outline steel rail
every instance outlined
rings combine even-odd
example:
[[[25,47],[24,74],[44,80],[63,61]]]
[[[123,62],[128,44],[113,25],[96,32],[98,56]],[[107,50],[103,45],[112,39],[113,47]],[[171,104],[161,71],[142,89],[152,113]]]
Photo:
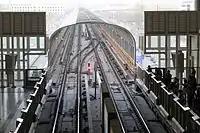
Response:
[[[51,65],[55,64],[54,59],[55,61],[55,56],[56,56],[58,52],[61,47],[61,43],[64,41],[61,40],[58,45],[59,46],[54,53],[53,57],[51,57],[49,65],[50,64]],[[67,27],[65,32],[63,36],[61,37],[64,38],[67,34],[68,36],[67,32],[68,34],[70,30],[70,27]],[[56,62],[57,62],[57,61],[56,60]]]
[[[80,66],[80,73],[81,73],[83,68],[83,64],[84,64],[86,59],[93,51],[93,49],[90,50],[90,51],[86,53],[81,61]],[[82,90],[82,86],[80,85],[80,90]],[[99,45],[94,46],[97,47]],[[81,76],[79,77],[81,78]],[[81,81],[81,79],[79,80]],[[81,84],[81,82],[79,83]],[[82,97],[81,95],[80,97]],[[89,133],[91,133],[90,131]],[[81,92],[81,94],[82,94],[82,93]],[[81,112],[80,113],[81,115]],[[87,111],[87,113],[88,113],[88,112]],[[89,117],[89,114],[88,115]],[[81,122],[82,122],[82,121],[81,120]],[[82,127],[81,126],[81,128],[82,128]]]
[[[67,51],[68,50],[66,46],[65,45],[63,53],[60,59],[60,63],[62,64],[64,62],[65,54]],[[67,41],[71,40],[70,39],[70,34],[67,38]],[[69,45],[67,42],[66,45]]]
[[[61,50],[61,42],[62,42],[64,41],[60,41],[59,46],[56,50],[55,53],[51,59],[50,64],[49,71],[51,72],[47,72],[50,74],[50,78],[52,75],[52,73],[55,67],[55,66],[59,60],[60,59],[58,59],[55,61],[54,62],[55,58],[59,58],[59,56],[58,51]],[[72,29],[71,28],[70,26],[69,29],[68,27],[64,34],[62,38],[64,37],[69,38],[69,37],[71,33],[70,33]],[[66,41],[65,42],[66,44]]]
[[[80,72],[81,66],[79,64],[81,61],[81,55],[80,51],[81,47],[80,49],[81,45],[81,42],[80,37],[81,39],[80,31],[81,33],[81,28],[79,24],[78,26],[78,47],[77,52],[78,50],[77,63],[77,67],[78,65],[77,70],[77,94],[76,92],[77,96],[76,94],[77,99],[76,97],[77,103],[77,114],[76,118],[77,116],[76,121],[76,131],[77,133],[81,133],[82,127],[82,122],[81,124],[82,119],[81,114],[82,109],[81,108],[82,104],[81,106],[81,70]]]
[[[116,111],[117,116],[121,127],[122,132],[125,133],[126,133],[125,127],[122,121],[122,119],[119,113],[116,102],[115,103],[114,96],[112,94],[111,89],[109,85],[109,83],[107,77],[105,73],[105,71],[101,62],[101,60],[99,56],[99,53],[97,52],[97,48],[94,48],[95,57],[96,57],[98,65],[102,74],[103,79],[106,84],[106,86],[108,89],[111,99],[113,102],[114,107]],[[100,42],[98,42],[98,45],[100,45]],[[94,47],[94,44],[93,45]]]
[[[133,108],[138,116],[143,126],[143,127],[147,133],[151,133],[151,132],[141,113],[137,106],[135,102],[132,98],[130,94],[130,92],[128,92],[128,89],[125,84],[120,77],[116,69],[113,65],[114,62],[110,59],[110,56],[108,58],[109,51],[110,53],[111,56],[112,54],[113,58],[114,56],[111,52],[109,48],[106,46],[104,42],[102,44],[105,46],[102,46],[103,52],[104,50],[105,55],[109,62],[109,63],[113,70],[115,74],[123,89],[129,101],[133,107]],[[108,50],[108,53],[107,51],[106,53],[106,49]],[[115,63],[117,63],[116,60]]]
[[[69,37],[71,35],[71,38],[73,35],[74,34],[74,30],[75,28],[74,27],[70,27],[67,29],[70,30],[71,32],[68,32],[69,35],[67,36],[67,40],[71,39]],[[56,63],[55,62],[53,68],[55,68],[55,64],[58,64],[59,59],[56,60]],[[56,83],[58,83],[60,79],[58,77],[56,81]],[[53,74],[53,72],[51,73],[50,77],[52,77]],[[67,45],[70,43],[67,41],[68,44]],[[65,47],[67,47],[66,45]],[[61,63],[60,65],[62,65]],[[73,41],[73,39],[72,40]],[[68,67],[70,67],[68,66]],[[72,35],[71,34],[72,34]],[[66,42],[66,41],[65,42]],[[64,54],[64,53],[63,54]],[[60,57],[61,58],[61,57]],[[61,73],[60,74],[61,74]]]
[[[109,62],[109,63],[113,70],[115,74],[123,89],[123,90],[125,93],[129,101],[133,107],[143,126],[143,127],[147,133],[151,133],[151,132],[144,119],[137,106],[135,103],[135,102],[130,95],[130,92],[127,91],[128,89],[125,85],[121,78],[120,77],[117,71],[116,72],[116,68],[113,65],[113,63],[110,58],[109,53],[105,53],[105,48],[104,50],[105,46],[108,50],[111,50],[107,47],[109,46],[104,45],[106,44],[104,39],[101,44],[103,44],[104,46],[103,48],[102,45],[101,46],[104,52],[104,54]],[[98,31],[94,32],[99,39],[101,39],[99,35],[96,32]],[[111,51],[109,51],[110,53],[114,59],[115,60],[117,59],[115,58],[114,57],[114,56]],[[124,125],[121,119],[119,120],[121,120],[120,125],[124,127],[123,125]],[[118,112],[119,116],[118,118],[121,118],[120,114]],[[117,63],[117,66],[119,62],[114,61]],[[112,94],[112,93],[113,92],[109,93]],[[117,107],[116,109],[118,110]],[[102,65],[101,63],[100,65]],[[113,98],[112,100],[114,100]],[[94,27],[93,28],[94,30]],[[102,67],[103,69],[103,66]]]
[[[67,45],[65,46],[69,48],[66,48],[69,50],[65,53],[67,58],[66,57],[66,62],[62,67],[62,73],[60,83],[62,84],[60,84],[58,89],[59,91],[58,97],[59,95],[58,103],[56,111],[56,113],[53,124],[52,131],[51,133],[55,133],[56,132],[56,128],[58,123],[59,113],[60,108],[62,99],[63,98],[63,94],[65,86],[67,74],[67,69],[66,69],[68,66],[69,58],[70,60],[69,55],[70,50],[72,47],[73,43],[70,44],[72,45]],[[67,42],[68,44],[71,40],[72,35],[73,37],[72,33],[71,33],[70,37],[71,36],[69,40],[69,37]]]
[[[106,76],[105,72],[103,68],[103,66],[101,62],[101,60],[97,51],[98,50],[94,50],[95,52],[95,54],[99,67],[102,74],[103,79],[106,84],[107,88],[108,88],[109,94],[112,94],[110,96],[112,101],[113,101],[114,108],[115,108],[118,119],[123,133],[126,133],[125,127],[123,123],[117,107],[117,105],[114,99],[114,97],[111,91],[111,89],[109,85],[109,83]]]
[[[77,57],[79,53],[78,53],[71,59],[69,64],[71,64],[68,66],[71,66],[73,62]],[[85,49],[86,51],[91,45],[91,41],[90,44],[80,51],[81,55],[84,51],[85,53]],[[69,70],[68,69],[68,71],[69,71]]]
[[[80,51],[78,57],[79,59],[77,60],[77,64],[80,64],[78,68],[78,75],[77,75],[79,79],[77,80],[78,82],[77,81],[78,85],[77,83],[78,86],[77,86],[79,94],[76,94],[79,96],[78,99],[80,102],[78,104],[78,108],[79,106],[78,110],[78,114],[77,114],[79,118],[77,118],[78,121],[77,122],[79,121],[79,123],[77,123],[77,129],[76,128],[77,133],[81,133],[82,131],[82,116],[79,115],[82,114],[82,102],[81,97],[82,97],[81,93],[82,95],[81,90],[82,90],[81,81],[81,74],[83,67],[84,62],[85,64],[85,60],[93,51],[93,47],[91,50],[86,53],[82,59],[81,58],[81,53]],[[96,47],[99,45],[94,46]],[[89,48],[88,46],[87,48]],[[79,43],[80,45],[80,42]]]

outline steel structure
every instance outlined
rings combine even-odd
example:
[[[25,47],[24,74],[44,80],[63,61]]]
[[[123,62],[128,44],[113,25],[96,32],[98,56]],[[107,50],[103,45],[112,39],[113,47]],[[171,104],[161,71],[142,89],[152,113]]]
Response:
[[[199,69],[200,65],[199,60],[199,30],[200,12],[192,11],[158,11],[160,12],[154,11],[148,11],[146,12],[145,13],[145,29],[144,42],[140,40],[143,51],[147,54],[157,54],[158,67],[165,67],[174,71],[171,53],[175,52],[176,54],[179,50],[183,51],[184,55],[184,68],[185,66],[184,77],[185,77],[189,76],[191,67],[195,68],[197,72],[197,76],[198,78],[200,73]],[[178,73],[172,72],[176,74],[173,76],[178,76]],[[197,81],[200,81],[199,77]]]
[[[106,22],[106,20],[102,20],[97,17],[93,14],[87,10],[83,9],[81,9],[79,13],[78,19],[77,19],[76,23],[72,23],[71,25],[78,24],[86,23],[101,24],[102,26],[106,26],[106,27],[109,32],[109,36],[114,38],[116,39],[117,37],[117,41],[115,43],[121,50],[119,51],[123,50],[123,53],[128,53],[126,61],[127,60],[132,66],[132,67],[136,66],[135,57],[136,59],[136,43],[135,39],[131,33],[131,32],[126,29],[125,28],[112,23]],[[51,35],[50,40],[52,40],[55,36],[58,33],[64,28],[70,25],[65,25],[67,26],[60,27]],[[51,47],[53,48],[54,46],[50,46],[50,52],[52,51]],[[51,41],[50,44],[51,45],[53,45]],[[53,56],[53,53],[49,53],[52,54]]]
[[[11,77],[14,77],[14,80],[11,81],[11,84],[14,86],[15,81],[19,81],[17,85],[22,86],[23,84],[25,69],[29,69],[30,67],[30,58],[34,59],[36,55],[45,54],[46,54],[46,14],[43,12],[1,12],[0,15],[0,49],[1,47],[0,54],[0,68],[1,76],[0,74],[1,83],[1,87],[7,86],[11,86],[8,83],[9,76],[4,72],[11,71]],[[6,65],[5,56],[7,54],[11,54],[12,56],[13,61],[14,59],[14,55],[17,55],[16,62],[16,66],[12,66],[11,70],[6,69]]]

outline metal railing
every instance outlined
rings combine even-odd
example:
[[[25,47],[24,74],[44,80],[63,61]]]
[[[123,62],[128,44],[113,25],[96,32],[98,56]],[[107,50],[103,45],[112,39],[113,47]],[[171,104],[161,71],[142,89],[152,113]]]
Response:
[[[37,109],[39,104],[41,104],[41,102],[42,98],[45,93],[46,81],[46,71],[42,73],[40,77],[40,81],[38,83],[37,81],[34,87],[33,86],[34,91],[35,92],[31,93],[29,99],[25,102],[27,102],[27,104],[26,108],[22,109],[21,112],[21,117],[16,119],[16,130],[15,128],[14,133],[28,133],[30,128],[32,124],[32,123],[36,122],[37,115],[35,113]]]
[[[167,116],[168,120],[172,120],[172,118],[176,120],[179,128],[184,132],[188,132],[188,133],[192,132],[196,133],[200,131],[200,119],[198,115],[197,115],[188,107],[183,106],[179,101],[180,101],[179,97],[178,97],[172,92],[168,90],[164,84],[160,81],[156,79],[154,74],[143,69],[142,66],[141,66],[137,64],[137,79],[136,81],[138,85],[139,83],[138,79],[144,83],[143,85],[146,86],[147,90],[146,92],[148,93],[152,92],[156,97],[156,105],[162,106],[167,113],[168,114]]]

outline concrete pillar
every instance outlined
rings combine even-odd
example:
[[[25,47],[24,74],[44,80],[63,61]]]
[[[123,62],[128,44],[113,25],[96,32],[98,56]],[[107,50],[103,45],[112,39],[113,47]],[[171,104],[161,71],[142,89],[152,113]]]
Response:
[[[188,77],[190,73],[190,67],[191,63],[190,65],[191,50],[191,39],[190,35],[187,35],[187,43],[186,41],[187,50],[186,59],[187,57],[186,67],[187,65],[186,70],[186,77]]]
[[[17,42],[14,43],[17,43],[17,55],[19,56],[17,60],[17,70],[18,68],[17,73],[17,79],[20,79],[21,75],[20,74],[19,68],[20,70],[20,37],[17,37]],[[29,56],[28,55],[28,57],[29,57]],[[29,61],[29,58],[28,59]]]
[[[159,35],[157,38],[158,50],[158,52],[160,52],[161,42],[161,37]],[[158,66],[161,67],[160,58],[161,58],[161,54],[158,54]],[[165,57],[165,59],[166,59],[166,58]]]
[[[198,50],[196,59],[194,59],[198,61],[196,61],[197,65],[197,71],[196,69],[197,73],[196,71],[197,75],[196,74],[197,78],[198,84],[200,79],[198,79],[198,75],[200,74],[199,69],[199,64],[200,66],[199,61],[199,53],[200,55],[199,50],[199,43],[198,45],[199,41],[199,35],[198,35],[196,40],[198,40],[194,42],[197,42],[197,46]],[[196,11],[200,11],[200,0],[195,0],[195,9]]]
[[[147,40],[148,40],[147,48],[150,48],[151,47],[151,36],[147,36],[148,39]],[[145,44],[146,45],[146,44]],[[146,47],[146,46],[145,46]]]
[[[168,63],[164,66],[170,67],[170,53],[171,55],[170,50],[166,50],[167,55],[166,56],[166,63]],[[170,49],[170,44],[171,46],[170,42],[171,44],[170,37],[171,36],[167,36],[166,38],[167,42],[167,49]]]

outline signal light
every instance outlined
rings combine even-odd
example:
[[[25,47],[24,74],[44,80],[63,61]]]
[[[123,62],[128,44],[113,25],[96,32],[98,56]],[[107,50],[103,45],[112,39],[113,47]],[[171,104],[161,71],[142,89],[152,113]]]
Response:
[[[88,67],[90,67],[90,63],[88,63]]]
[[[87,68],[88,72],[90,72],[91,68],[91,67],[89,62]]]

